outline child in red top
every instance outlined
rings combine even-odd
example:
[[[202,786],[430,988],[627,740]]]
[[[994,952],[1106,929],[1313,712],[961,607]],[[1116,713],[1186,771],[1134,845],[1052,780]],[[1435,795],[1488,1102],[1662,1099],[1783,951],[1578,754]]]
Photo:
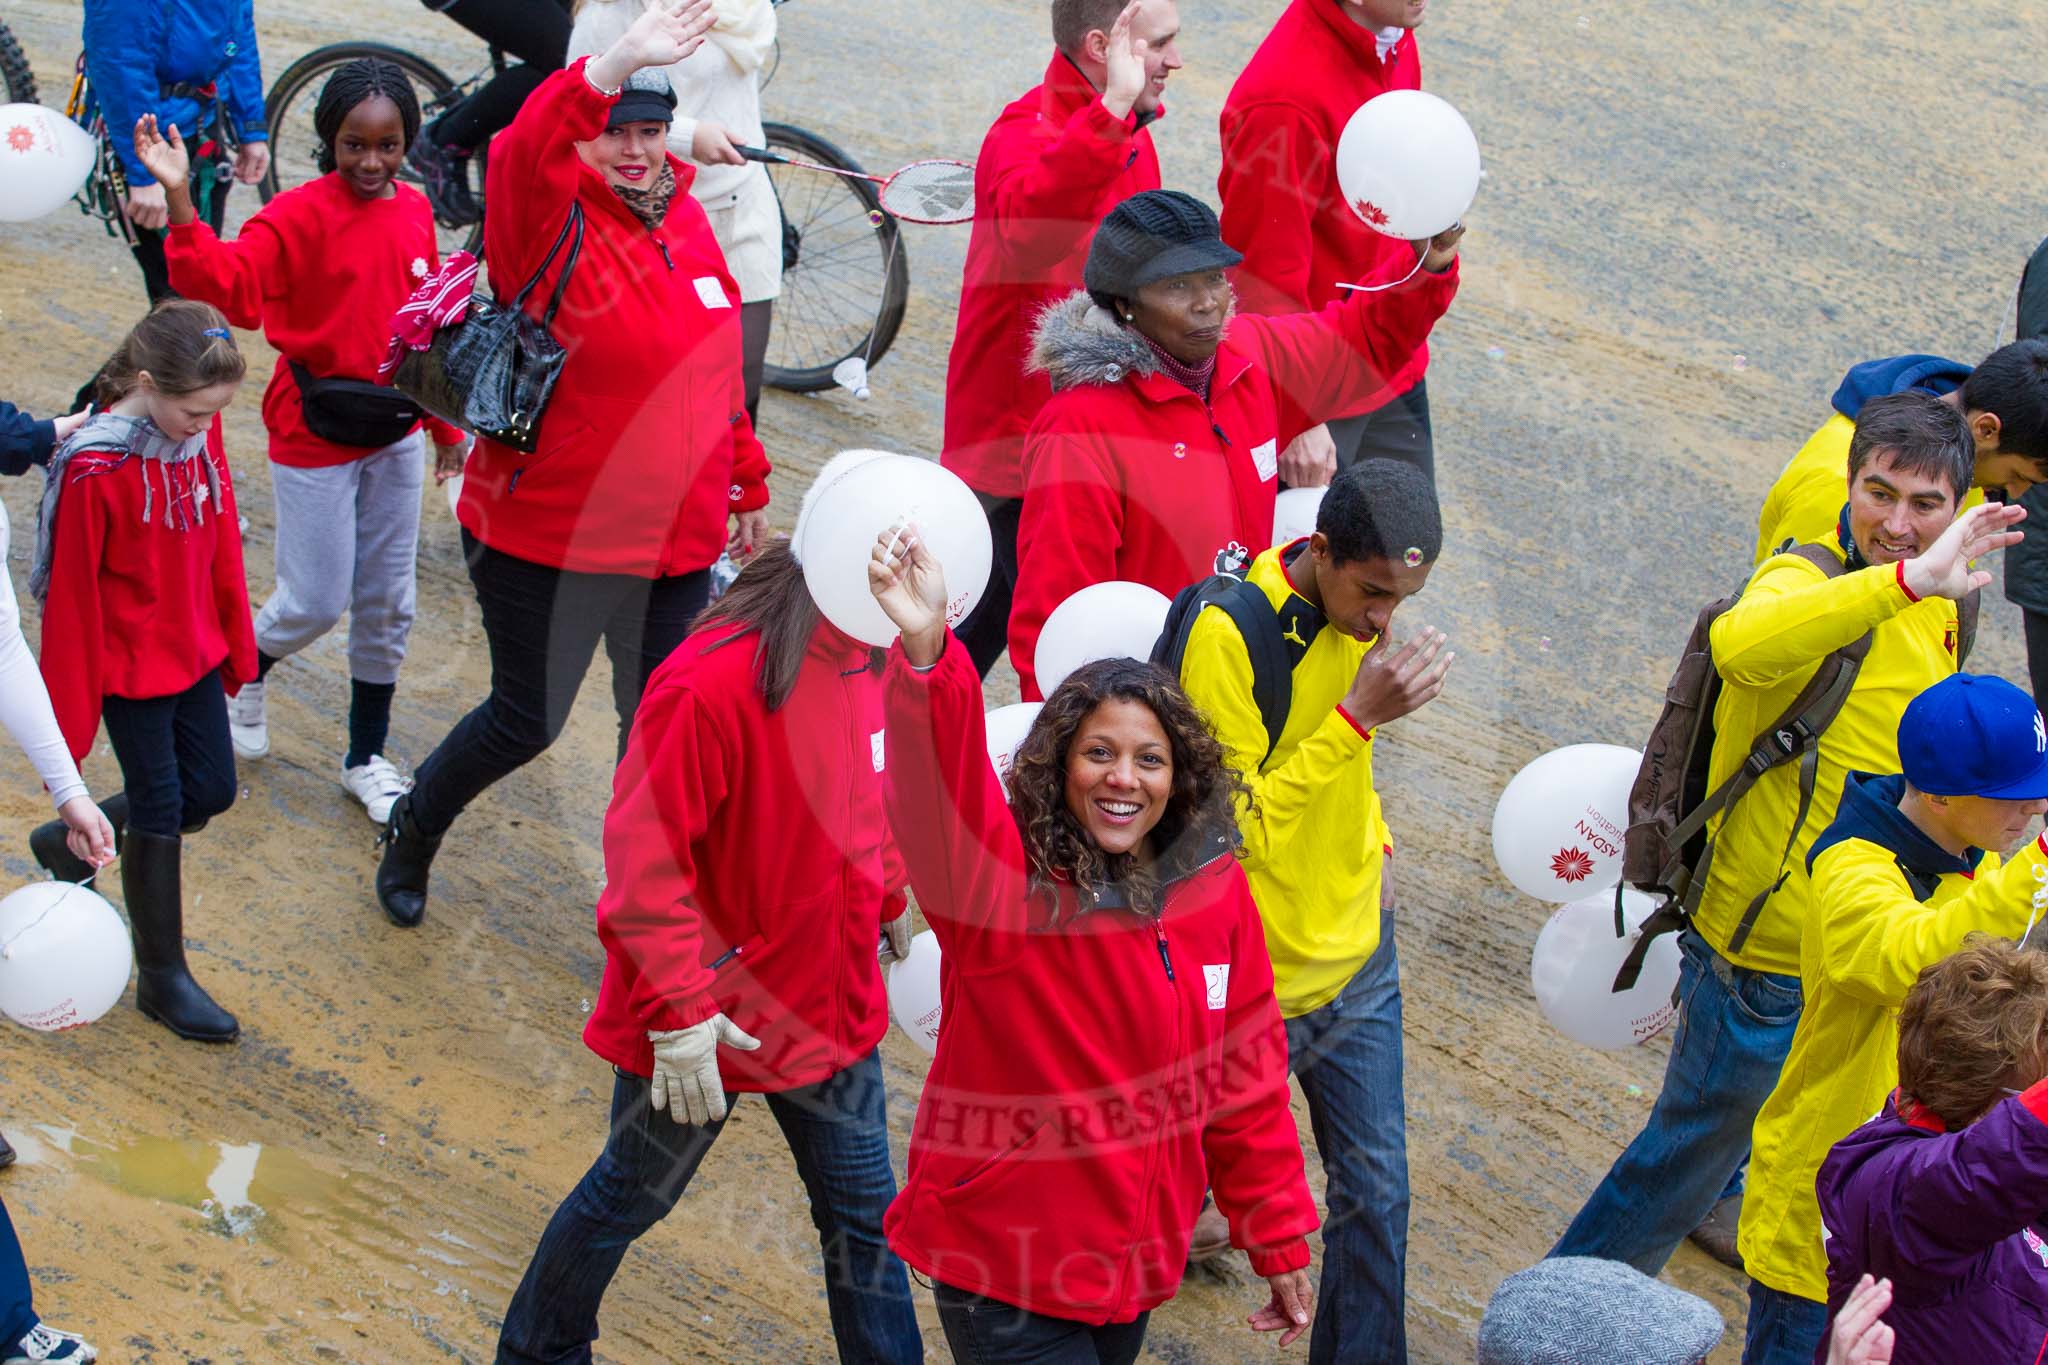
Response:
[[[45,612],[40,664],[64,738],[75,760],[88,753],[102,717],[124,777],[128,825],[120,853],[122,881],[139,970],[137,1008],[185,1038],[226,1043],[238,1035],[237,1021],[192,980],[185,962],[182,931],[181,834],[195,831],[235,802],[236,778],[224,694],[253,678],[256,664],[235,502],[217,417],[241,384],[245,366],[220,313],[201,303],[171,299],[135,326],[101,372],[97,412],[53,455],[38,525],[30,586]]]
[[[229,243],[220,240],[191,210],[188,157],[176,127],[161,137],[151,116],[136,126],[136,152],[165,189],[171,209],[167,256],[172,284],[180,293],[219,306],[236,326],[262,329],[281,355],[264,398],[276,516],[276,587],[257,616],[258,676],[230,705],[231,734],[239,757],[257,759],[269,751],[264,679],[277,662],[319,640],[348,611],[351,706],[341,781],[380,825],[408,784],[385,756],[391,702],[415,610],[415,569],[424,459],[418,411],[392,390],[368,391],[388,344],[392,316],[438,263],[434,225],[425,197],[394,179],[421,119],[412,85],[395,65],[367,57],[339,67],[322,91],[314,115],[324,176],[277,196]],[[457,428],[429,419],[442,478],[460,467],[463,437]],[[343,407],[342,420],[327,416],[327,402]],[[397,412],[380,416],[380,402],[395,405]]]

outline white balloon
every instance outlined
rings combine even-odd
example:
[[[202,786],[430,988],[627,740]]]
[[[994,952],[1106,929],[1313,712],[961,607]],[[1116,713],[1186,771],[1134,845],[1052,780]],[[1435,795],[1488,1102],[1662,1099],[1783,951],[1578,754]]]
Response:
[[[57,880],[27,884],[0,900],[0,1011],[21,1025],[40,1032],[57,1032],[97,1021],[114,1005],[126,987],[133,963],[130,939],[122,919],[110,904],[91,888]]]
[[[1272,545],[1279,546],[1307,536],[1314,531],[1317,513],[1328,487],[1313,487],[1291,488],[1278,494],[1276,501]]]
[[[19,103],[0,105],[0,221],[26,221],[43,216],[62,206],[84,183],[94,167],[97,149],[94,138],[60,112],[37,104]]]
[[[1035,673],[1041,694],[1048,697],[1069,674],[1087,663],[1110,658],[1147,658],[1164,626],[1171,600],[1149,586],[1125,581],[1108,581],[1090,585],[1071,595],[1051,612],[1040,631],[1034,657]]]
[[[990,762],[1006,793],[1017,749],[1022,745],[1044,704],[1036,702],[1021,702],[994,709],[985,715],[985,731]]]
[[[1629,794],[1642,759],[1639,751],[1608,744],[1579,744],[1555,750],[1530,762],[1508,782],[1495,807],[1492,831],[1493,851],[1501,871],[1519,890],[1540,900],[1563,903],[1615,886],[1621,878],[1620,857],[1627,816]]]
[[[444,491],[451,516],[456,515],[461,496],[463,474],[456,474],[448,479],[442,486]]]
[[[1596,1048],[1617,1049],[1640,1044],[1666,1027],[1678,1012],[1672,998],[1680,976],[1681,954],[1675,932],[1658,936],[1646,954],[1636,984],[1625,992],[1613,992],[1614,978],[1639,937],[1641,923],[1655,905],[1652,897],[1633,888],[1623,891],[1624,937],[1615,936],[1613,892],[1599,893],[1557,909],[1539,933],[1532,956],[1531,985],[1542,1013],[1555,1028],[1576,1042]]]
[[[926,1053],[935,1055],[941,1017],[940,950],[934,933],[926,929],[913,937],[908,956],[892,964],[888,972],[886,987],[892,1017],[899,1028]]]
[[[1387,91],[1366,102],[1350,117],[1339,139],[1336,154],[1337,177],[1347,203],[1362,221],[1383,235],[1412,240],[1431,238],[1458,223],[1475,199],[1480,179],[1480,152],[1470,126],[1454,107],[1436,95],[1417,90]]]
[[[814,602],[825,617],[846,634],[871,645],[887,646],[899,633],[871,594],[866,573],[878,535],[899,522],[916,522],[925,543],[942,563],[949,593],[947,624],[956,626],[980,600],[992,567],[992,541],[986,515],[972,491],[956,476],[933,461],[902,455],[886,454],[848,466],[829,483],[814,487],[792,545]]]

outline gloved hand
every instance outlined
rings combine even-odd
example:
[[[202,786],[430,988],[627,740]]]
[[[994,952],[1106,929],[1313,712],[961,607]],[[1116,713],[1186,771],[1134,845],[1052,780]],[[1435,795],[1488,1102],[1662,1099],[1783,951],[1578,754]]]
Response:
[[[726,1116],[727,1104],[717,1064],[716,1049],[720,1043],[745,1051],[756,1050],[761,1044],[720,1013],[696,1025],[678,1030],[648,1032],[655,1056],[650,1095],[655,1110],[668,1110],[672,1119],[701,1126]]]
[[[906,908],[902,913],[882,925],[882,937],[877,957],[884,968],[905,959],[909,956],[912,935],[910,910]]]

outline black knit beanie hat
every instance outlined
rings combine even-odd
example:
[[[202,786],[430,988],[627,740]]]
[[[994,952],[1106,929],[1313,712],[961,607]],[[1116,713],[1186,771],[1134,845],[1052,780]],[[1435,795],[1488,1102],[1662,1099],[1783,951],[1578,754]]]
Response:
[[[1115,298],[1133,298],[1141,286],[1182,274],[1241,264],[1243,256],[1223,242],[1217,216],[1200,200],[1180,191],[1151,190],[1126,198],[1104,218],[1093,238],[1084,269],[1084,285],[1096,305],[1111,309]]]

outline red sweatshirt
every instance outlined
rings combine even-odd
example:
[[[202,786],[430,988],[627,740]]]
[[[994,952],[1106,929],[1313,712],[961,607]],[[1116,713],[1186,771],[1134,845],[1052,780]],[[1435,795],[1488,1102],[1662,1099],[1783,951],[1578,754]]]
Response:
[[[1079,287],[1088,250],[1099,221],[1125,197],[1162,185],[1150,133],[1134,115],[1115,120],[1072,60],[1055,51],[1042,83],[1006,108],[986,136],[976,163],[976,201],[947,379],[941,463],[984,494],[1015,498],[1024,492],[1021,461],[1025,431],[1051,394],[1044,376],[1025,372],[1031,332],[1039,311]]]
[[[986,754],[982,690],[966,649],[950,636],[937,667],[919,674],[895,648],[888,665],[889,815],[922,910],[940,939],[942,1019],[935,1058],[922,1090],[910,1145],[907,1182],[884,1218],[889,1243],[910,1266],[956,1287],[1036,1312],[1095,1324],[1130,1321],[1176,1293],[1204,1190],[1210,1187],[1256,1274],[1268,1276],[1308,1265],[1306,1234],[1318,1225],[1287,1090],[1287,1050],[1262,929],[1241,867],[1226,851],[1169,884],[1159,919],[1106,907],[1075,916],[1072,889],[1061,890],[1061,926],[1053,929],[1054,894],[1028,888],[1023,844]]]
[[[583,1038],[601,1057],[639,1076],[653,1073],[648,1031],[687,1027],[721,1011],[763,1044],[756,1052],[718,1049],[723,1084],[738,1091],[778,1091],[816,1083],[868,1055],[886,1030],[888,1017],[877,953],[879,926],[904,910],[903,880],[883,810],[882,682],[865,647],[824,623],[818,627],[789,700],[771,714],[755,686],[755,636],[710,649],[735,631],[722,622],[693,634],[655,671],[637,714],[603,828],[607,883],[595,913],[608,964]]]
[[[423,194],[401,183],[389,199],[365,200],[332,173],[280,194],[247,222],[234,242],[221,242],[203,221],[170,227],[165,250],[172,286],[182,295],[213,304],[237,327],[261,330],[280,355],[262,404],[271,460],[292,467],[320,467],[344,464],[373,453],[369,449],[325,441],[305,428],[298,387],[287,365],[295,359],[317,377],[374,381],[389,342],[392,316],[421,280],[439,266],[433,217]],[[435,419],[427,423],[432,439],[448,445],[463,439],[461,431]]]
[[[1051,610],[1084,586],[1113,579],[1145,583],[1168,596],[1236,560],[1240,569],[1270,544],[1275,501],[1278,451],[1309,425],[1357,408],[1448,306],[1458,282],[1456,267],[1385,294],[1353,294],[1318,313],[1235,317],[1218,354],[1208,402],[1157,369],[1143,341],[1079,295],[1044,317],[1034,357],[1052,370],[1058,391],[1028,433],[1026,463],[1029,481],[1019,529],[1019,571],[1009,623],[1010,657],[1019,672],[1024,700],[1041,700],[1033,663],[1038,634]]]
[[[507,302],[539,266],[564,225],[571,202],[582,204],[585,224],[581,253],[551,331],[569,353],[539,427],[539,447],[532,455],[483,439],[469,457],[457,518],[491,548],[529,561],[575,572],[665,577],[706,569],[724,549],[728,513],[766,506],[768,463],[744,410],[739,292],[702,209],[688,191],[695,171],[670,155],[677,186],[660,228],[650,231],[577,154],[573,143],[601,135],[612,101],[589,86],[581,59],[542,84],[491,147],[485,244],[494,291]],[[528,312],[541,317],[562,263],[529,299]]]
[[[1421,75],[1415,34],[1408,31],[1382,62],[1372,31],[1352,21],[1336,0],[1292,0],[1233,86],[1221,115],[1222,163],[1218,184],[1224,238],[1247,257],[1235,276],[1240,306],[1250,312],[1273,314],[1313,311],[1343,296],[1337,283],[1373,283],[1397,279],[1414,264],[1409,245],[1371,230],[1347,205],[1336,177],[1334,153],[1343,128],[1360,105],[1386,91],[1420,89]],[[1341,415],[1377,409],[1423,379],[1428,359],[1425,333],[1406,360],[1390,367],[1383,390]]]
[[[81,451],[71,458],[57,506],[39,663],[73,760],[83,761],[98,729],[105,696],[144,699],[177,695],[218,667],[230,696],[256,674],[256,647],[245,581],[237,508],[216,417],[204,457],[214,465],[221,488],[221,507],[206,503],[199,523],[180,529],[167,524],[165,466],[116,451]]]

